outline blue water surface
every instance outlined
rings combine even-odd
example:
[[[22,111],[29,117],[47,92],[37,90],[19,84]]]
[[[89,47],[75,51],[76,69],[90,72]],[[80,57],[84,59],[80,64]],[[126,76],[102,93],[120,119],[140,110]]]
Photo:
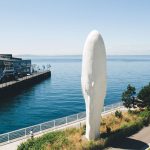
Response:
[[[28,58],[32,59],[32,62],[41,66],[47,64],[51,64],[51,68],[52,74],[51,78],[45,80],[29,88],[24,90],[17,95],[13,97],[0,99],[0,134],[3,133],[21,128],[29,126],[47,121],[69,115],[84,111],[85,109],[85,105],[82,94],[81,89],[80,83],[81,71],[81,56],[59,56],[35,57],[27,56],[23,58]],[[108,56],[107,59],[107,95],[105,99],[105,105],[111,104],[120,101],[122,92],[126,88],[129,83],[133,85],[137,88],[137,91],[143,86],[150,82],[150,56]]]

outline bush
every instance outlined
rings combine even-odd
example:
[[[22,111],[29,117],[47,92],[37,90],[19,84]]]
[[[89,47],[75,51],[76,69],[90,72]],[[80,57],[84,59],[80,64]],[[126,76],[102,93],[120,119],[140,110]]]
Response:
[[[143,118],[147,118],[150,117],[150,110],[146,109],[145,110],[139,113],[139,116]]]
[[[106,131],[109,135],[111,132],[111,128],[107,126],[106,127]]]
[[[150,110],[148,109],[144,110],[146,111],[140,112],[139,116],[142,117],[143,121],[143,124],[146,126],[148,126],[150,122]]]
[[[133,115],[137,115],[141,112],[138,110],[133,110],[129,109],[128,112],[129,114]]]
[[[130,119],[125,117],[124,119],[126,122],[130,122]]]
[[[122,118],[123,117],[122,112],[117,110],[116,112],[115,110],[115,116],[118,118]]]
[[[138,98],[142,101],[142,106],[145,107],[150,107],[150,82],[149,84],[145,86],[140,90],[138,94]]]
[[[80,134],[84,135],[86,132],[86,125],[83,125],[82,129],[82,133]]]
[[[28,141],[23,143],[20,146],[19,145],[17,150],[28,150],[32,149],[35,150],[33,149],[38,150],[45,149],[44,147],[48,145],[49,143],[49,145],[53,144],[53,148],[55,149],[59,149],[64,146],[66,146],[70,143],[69,142],[66,136],[65,137],[65,132],[61,131],[57,131],[59,132],[54,132],[47,134],[46,134],[43,136],[38,138],[26,140]]]

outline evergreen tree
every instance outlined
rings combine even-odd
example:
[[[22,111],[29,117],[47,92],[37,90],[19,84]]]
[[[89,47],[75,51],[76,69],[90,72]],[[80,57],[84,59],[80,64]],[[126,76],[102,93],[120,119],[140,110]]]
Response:
[[[149,84],[145,86],[140,90],[138,94],[138,98],[141,100],[142,104],[141,106],[146,107],[150,107],[150,82]]]
[[[123,105],[128,108],[131,108],[135,106],[135,100],[136,88],[130,85],[130,84],[126,87],[128,88],[122,93],[122,97]]]

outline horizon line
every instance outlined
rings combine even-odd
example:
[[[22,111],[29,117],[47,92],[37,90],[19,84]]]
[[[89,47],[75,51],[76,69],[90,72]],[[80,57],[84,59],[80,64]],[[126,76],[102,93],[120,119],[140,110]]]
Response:
[[[44,55],[40,54],[11,54],[14,56],[38,56],[36,57],[41,56],[45,57],[54,56],[82,56],[82,54],[71,54],[73,55],[69,54],[57,54],[53,55],[43,54]],[[150,56],[150,54],[106,54],[106,56]]]

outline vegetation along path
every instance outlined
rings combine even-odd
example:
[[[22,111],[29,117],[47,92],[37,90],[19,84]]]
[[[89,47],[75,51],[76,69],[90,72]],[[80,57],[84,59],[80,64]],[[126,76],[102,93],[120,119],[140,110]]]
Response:
[[[109,147],[113,147],[116,149],[120,147],[121,149],[134,149],[139,150],[142,148],[147,148],[148,144],[136,139],[129,138],[131,135],[135,135],[135,133],[137,133],[143,128],[147,127],[150,123],[150,109],[142,109],[144,110],[136,109],[132,109],[134,110],[122,111],[116,111],[112,113],[106,114],[102,116],[102,120],[100,128],[100,137],[94,141],[88,141],[84,138],[85,132],[85,126],[77,129],[74,128],[56,132],[50,133],[47,134],[39,138],[32,139],[27,141],[27,142],[21,144],[18,148],[18,150],[34,149],[39,150],[51,150],[55,149],[62,150],[70,150],[74,149],[81,150],[99,150],[104,149]],[[147,134],[148,130],[144,132]],[[122,141],[124,144],[121,146]],[[141,137],[144,136],[142,133]],[[146,134],[145,137],[147,137]]]

